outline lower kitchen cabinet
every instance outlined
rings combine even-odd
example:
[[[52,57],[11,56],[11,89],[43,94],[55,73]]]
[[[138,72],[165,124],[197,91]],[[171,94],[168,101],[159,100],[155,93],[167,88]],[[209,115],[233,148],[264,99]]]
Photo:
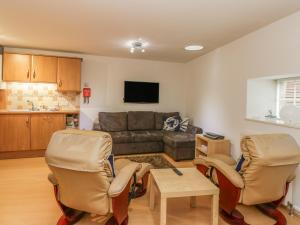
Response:
[[[39,150],[46,149],[51,137],[54,132],[60,130],[65,129],[66,120],[65,115],[66,114],[32,114],[31,117],[31,130],[30,134],[31,140],[31,150]]]
[[[17,114],[15,115],[11,114],[13,115],[0,115],[0,152],[6,152],[19,151],[30,150],[30,115],[21,114],[21,115]]]

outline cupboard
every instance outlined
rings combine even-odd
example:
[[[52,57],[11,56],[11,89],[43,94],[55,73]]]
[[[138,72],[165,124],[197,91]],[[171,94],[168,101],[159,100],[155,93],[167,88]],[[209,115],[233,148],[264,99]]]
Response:
[[[46,149],[52,135],[55,131],[65,129],[66,127],[66,115],[61,113],[40,113],[36,114],[0,114],[0,152],[22,151],[27,150],[44,150]]]
[[[31,82],[41,82],[52,83],[56,83],[57,79],[57,63],[58,59],[57,57],[49,56],[37,56],[33,55],[32,58],[32,66],[31,71],[32,69],[31,76]]]
[[[11,114],[7,115],[0,115],[0,150],[1,152],[6,151],[19,151],[30,150],[30,115],[24,115],[14,114]]]
[[[24,82],[57,83],[57,87],[58,91],[68,91],[81,92],[81,66],[82,58],[73,58],[52,56],[40,55],[34,55],[13,53],[9,53],[5,52],[3,55],[3,81],[12,82]]]
[[[57,74],[58,90],[61,91],[71,91],[80,92],[81,74],[81,59],[77,58],[60,58],[62,57],[58,58],[58,70]]]
[[[53,133],[56,131],[65,129],[65,125],[66,121],[65,116],[64,114],[34,114],[32,115],[31,116],[31,130],[30,134],[31,140],[31,150],[37,150],[46,149]]]
[[[30,82],[31,64],[31,55],[22,54],[8,53],[4,53],[3,56],[3,80],[8,82],[12,81],[23,82]]]

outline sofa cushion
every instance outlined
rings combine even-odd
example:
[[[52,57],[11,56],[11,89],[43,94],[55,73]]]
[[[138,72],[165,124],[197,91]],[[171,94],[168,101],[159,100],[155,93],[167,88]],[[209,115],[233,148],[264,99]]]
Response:
[[[195,145],[195,135],[193,134],[182,132],[169,132],[165,131],[164,134],[163,139],[164,143],[174,148],[187,147],[194,147]]]
[[[166,113],[160,112],[156,112],[155,115],[155,129],[158,130],[162,130],[163,128],[164,120],[169,117],[175,116],[179,116],[179,112],[172,112]]]
[[[134,140],[134,142],[157,142],[162,141],[163,137],[163,132],[161,131],[154,130],[150,130],[148,131],[131,131],[131,134]]]
[[[154,128],[154,112],[150,111],[129,111],[128,114],[128,130],[153,130]]]
[[[109,134],[110,134],[112,138],[113,144],[120,143],[130,143],[134,142],[134,139],[131,132],[129,131],[120,131],[116,132],[109,132]]]
[[[99,112],[99,122],[101,130],[110,132],[111,131],[126,131],[127,129],[127,113],[125,112]]]

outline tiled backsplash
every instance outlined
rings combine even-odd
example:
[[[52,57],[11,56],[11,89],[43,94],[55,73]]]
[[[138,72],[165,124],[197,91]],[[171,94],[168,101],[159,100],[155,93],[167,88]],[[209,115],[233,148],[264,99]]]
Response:
[[[7,82],[6,84],[2,82],[2,86],[6,86],[7,98],[7,109],[11,110],[16,109],[30,109],[31,105],[26,101],[32,101],[36,107],[47,107],[48,109],[59,108],[63,110],[71,110],[78,109],[80,105],[80,94],[72,92],[62,93],[57,91],[57,84],[35,83],[13,83]]]

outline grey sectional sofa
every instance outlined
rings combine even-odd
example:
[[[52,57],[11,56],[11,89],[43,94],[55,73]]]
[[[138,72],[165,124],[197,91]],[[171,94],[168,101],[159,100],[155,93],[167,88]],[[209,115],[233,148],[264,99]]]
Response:
[[[130,154],[151,153],[164,152],[177,161],[181,160],[194,159],[195,135],[197,133],[202,133],[202,129],[189,125],[187,132],[175,132],[163,130],[163,119],[172,116],[179,116],[178,112],[169,113],[146,111],[130,111],[128,112],[99,112],[99,122],[94,124],[94,130],[106,131],[111,134],[113,141],[113,152],[115,155]]]

